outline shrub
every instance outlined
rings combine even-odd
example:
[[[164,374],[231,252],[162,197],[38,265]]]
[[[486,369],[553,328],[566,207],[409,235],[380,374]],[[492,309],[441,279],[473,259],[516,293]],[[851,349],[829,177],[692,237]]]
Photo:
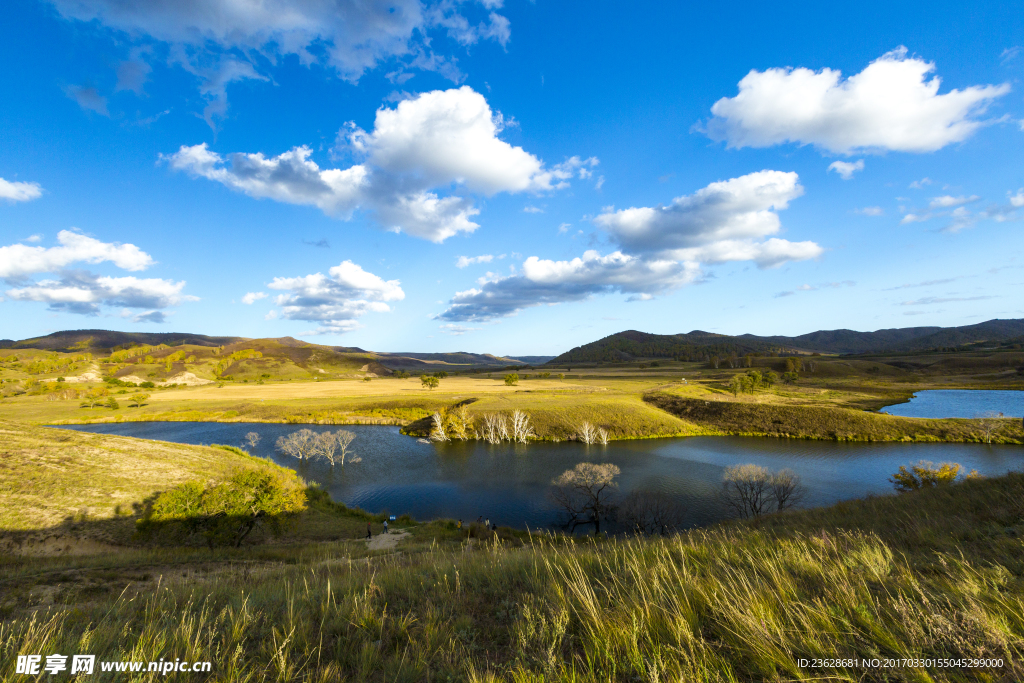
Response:
[[[170,538],[200,535],[210,548],[227,545],[238,547],[252,531],[266,524],[275,535],[280,532],[287,517],[305,509],[305,496],[301,488],[277,473],[247,470],[236,474],[227,482],[205,485],[200,482],[187,482],[157,496],[139,524],[139,531],[144,537],[162,536]]]
[[[505,385],[510,386],[514,386],[518,384],[519,378],[518,373],[511,373],[505,375],[504,380]]]
[[[934,488],[951,485],[965,478],[977,478],[981,476],[974,469],[965,477],[960,476],[962,466],[957,463],[942,463],[937,466],[928,461],[921,461],[909,470],[903,465],[889,480],[897,491],[903,493],[924,488]]]

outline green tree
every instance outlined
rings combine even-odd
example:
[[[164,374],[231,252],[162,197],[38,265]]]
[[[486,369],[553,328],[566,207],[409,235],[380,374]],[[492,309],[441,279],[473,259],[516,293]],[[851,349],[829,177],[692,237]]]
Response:
[[[434,372],[433,376],[438,379],[443,379],[448,377],[448,373],[445,371]]]
[[[429,375],[424,375],[420,377],[421,381],[421,385],[425,388],[432,390],[438,387],[440,383],[440,379],[438,377]]]
[[[505,374],[504,381],[505,386],[516,386],[519,381],[519,375],[516,373]]]
[[[933,488],[950,485],[963,478],[976,478],[980,476],[976,470],[972,470],[966,477],[960,477],[962,466],[957,463],[942,463],[936,467],[932,462],[921,460],[908,471],[903,465],[889,480],[897,491],[903,493],[924,488]]]
[[[763,375],[763,381],[767,388],[772,388],[778,380],[778,376],[774,371],[769,371]]]
[[[756,370],[750,370],[746,373],[749,380],[752,394],[761,386],[764,378],[760,371]]]
[[[297,482],[284,474],[247,470],[236,474],[227,482],[209,485],[198,482],[187,482],[159,495],[139,523],[139,530],[144,536],[200,535],[211,549],[217,546],[230,545],[237,548],[254,529],[267,523],[274,533],[279,533],[287,517],[304,509],[306,505],[304,492]]]
[[[744,378],[738,375],[734,375],[730,381],[729,388],[736,397],[744,388]]]
[[[104,404],[107,407],[116,410],[120,408],[120,406],[116,399],[111,395]]]
[[[137,408],[140,407],[150,398],[150,394],[140,393],[136,393],[129,398],[129,401],[132,406]]]

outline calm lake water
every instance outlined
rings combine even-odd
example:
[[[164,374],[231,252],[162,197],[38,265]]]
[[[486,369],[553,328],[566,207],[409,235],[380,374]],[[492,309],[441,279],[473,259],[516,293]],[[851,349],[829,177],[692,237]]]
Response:
[[[724,467],[751,462],[774,470],[789,468],[800,474],[809,491],[805,506],[827,505],[840,500],[893,492],[886,478],[901,466],[923,460],[956,462],[987,475],[1000,475],[1024,466],[1024,446],[964,444],[846,443],[736,437],[700,437],[613,442],[606,446],[588,446],[573,442],[531,444],[527,446],[496,445],[474,442],[434,445],[400,434],[397,427],[171,422],[139,422],[131,423],[67,426],[77,430],[193,444],[242,444],[245,433],[256,430],[263,438],[254,453],[296,470],[305,480],[319,482],[335,500],[375,512],[406,513],[423,520],[442,517],[471,521],[482,515],[503,526],[545,528],[557,522],[557,511],[546,498],[551,480],[580,462],[613,463],[620,467],[620,494],[643,488],[672,494],[685,502],[689,526],[708,525],[727,517],[717,497]],[[319,431],[346,429],[357,435],[352,447],[363,461],[333,469],[321,463],[302,463],[274,451],[275,439],[304,427]]]
[[[1024,418],[1024,391],[1002,390],[929,390],[916,393],[909,402],[885,407],[882,411],[896,416],[926,418],[969,418],[980,417],[989,412],[1002,413],[1008,417]]]

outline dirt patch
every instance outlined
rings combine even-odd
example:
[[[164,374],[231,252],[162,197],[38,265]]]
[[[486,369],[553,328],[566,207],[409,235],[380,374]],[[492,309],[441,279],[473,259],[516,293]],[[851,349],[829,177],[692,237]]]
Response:
[[[404,529],[399,529],[395,528],[386,534],[380,534],[369,539],[368,544],[368,550],[393,550],[401,540],[409,536],[409,532]]]
[[[172,384],[191,386],[199,386],[213,384],[213,380],[203,379],[190,372],[181,372],[169,378],[166,381],[157,383],[160,387]]]
[[[88,370],[77,376],[66,377],[64,382],[73,383],[101,382],[102,378],[98,364],[92,364]]]
[[[62,534],[50,534],[48,535],[29,535],[17,539],[9,538],[0,538],[0,553],[36,557],[48,557],[74,555],[90,555],[116,551],[117,547],[89,539],[77,538]]]

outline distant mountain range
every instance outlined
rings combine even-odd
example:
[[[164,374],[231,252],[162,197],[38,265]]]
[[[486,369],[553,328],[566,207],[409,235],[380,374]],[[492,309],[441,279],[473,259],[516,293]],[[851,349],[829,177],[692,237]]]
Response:
[[[191,345],[213,347],[237,345],[242,342],[265,342],[284,348],[314,347],[352,356],[352,362],[375,361],[392,370],[403,369],[417,372],[443,369],[458,370],[471,368],[629,360],[643,358],[674,358],[686,360],[703,360],[712,356],[727,357],[733,354],[813,352],[843,354],[899,353],[984,343],[1005,343],[1010,340],[1024,340],[1024,319],[996,319],[970,326],[901,328],[862,332],[844,329],[814,332],[798,336],[723,335],[697,330],[685,334],[661,335],[629,330],[612,335],[556,356],[501,356],[463,352],[443,353],[395,353],[366,351],[356,347],[315,345],[288,337],[263,340],[224,336],[210,336],[188,333],[153,333],[86,330],[63,331],[25,340],[0,340],[0,349],[37,349],[53,351],[85,351],[104,354],[117,349],[137,345]]]
[[[57,332],[49,335],[17,341],[0,339],[0,349],[33,349],[68,352],[82,351],[105,355],[116,349],[142,345],[157,346],[163,344],[169,346],[192,345],[210,347],[230,346],[249,341],[252,346],[273,357],[290,348],[319,348],[347,356],[360,365],[372,359],[391,370],[409,370],[417,372],[440,370],[460,370],[475,367],[498,367],[543,364],[553,356],[538,356],[508,357],[464,352],[444,353],[392,353],[367,351],[358,347],[324,346],[308,343],[289,337],[270,339],[250,339],[242,337],[212,336],[188,333],[139,333],[90,329]]]
[[[886,329],[870,332],[859,332],[845,329],[814,332],[794,337],[744,334],[739,336],[721,335],[697,330],[689,333],[670,335],[649,334],[632,330],[621,332],[573,349],[549,361],[554,364],[606,361],[622,361],[638,358],[680,358],[686,360],[700,360],[713,356],[743,355],[756,352],[811,352],[843,354],[899,353],[941,348],[953,348],[985,342],[1001,343],[1024,337],[1024,319],[996,319],[973,325],[947,328],[929,327]]]
[[[245,339],[241,337],[216,337],[187,333],[141,333],[90,329],[55,332],[49,335],[17,341],[5,339],[0,341],[0,348],[27,349],[38,349],[54,351],[108,351],[112,349],[134,345],[160,345],[179,346],[185,344],[216,347],[229,344]]]

